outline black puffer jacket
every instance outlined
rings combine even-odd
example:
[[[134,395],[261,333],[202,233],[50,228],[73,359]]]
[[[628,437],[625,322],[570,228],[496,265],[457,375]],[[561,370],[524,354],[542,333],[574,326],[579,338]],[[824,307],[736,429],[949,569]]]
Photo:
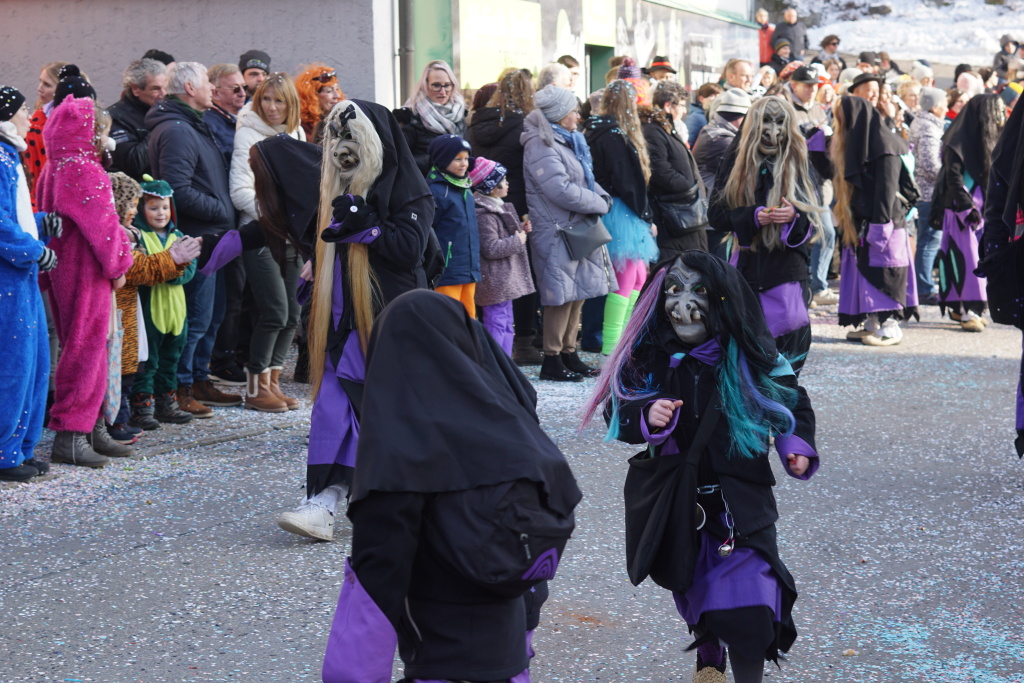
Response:
[[[509,183],[509,191],[506,201],[513,204],[519,217],[528,212],[523,167],[523,146],[520,141],[525,116],[512,112],[502,117],[500,107],[487,107],[474,111],[467,134],[468,140],[472,146],[474,156],[483,157],[502,164],[507,170],[507,176]]]
[[[639,154],[622,131],[614,117],[603,115],[591,117],[588,121],[584,135],[591,149],[595,179],[600,186],[613,197],[621,199],[632,212],[645,221],[650,222],[654,219],[647,196],[647,186],[644,180]]]
[[[657,244],[662,253],[677,251],[682,248],[684,235],[695,230],[705,230],[707,224],[686,226],[680,225],[669,216],[659,215],[659,204],[690,203],[700,195],[700,176],[695,174],[696,166],[689,150],[674,132],[666,116],[661,112],[653,112],[649,110],[641,113],[643,133],[647,143],[651,167],[651,176],[648,193],[652,200],[655,222],[658,226]]]
[[[181,101],[173,97],[158,101],[144,118],[149,131],[148,148],[152,174],[157,178],[167,181],[173,189],[179,229],[184,233],[191,236],[214,234],[235,228],[235,210],[230,197],[228,171],[224,158],[207,124]]]
[[[143,175],[150,172],[148,145],[149,130],[146,126],[145,118],[150,107],[126,90],[118,102],[107,108],[112,120],[109,136],[117,144],[112,154],[113,164],[109,172],[119,171],[123,172],[136,180],[141,181]]]

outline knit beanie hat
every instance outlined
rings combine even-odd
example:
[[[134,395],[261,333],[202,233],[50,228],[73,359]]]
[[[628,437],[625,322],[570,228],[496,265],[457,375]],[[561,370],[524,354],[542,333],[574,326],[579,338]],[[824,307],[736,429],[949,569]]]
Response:
[[[142,189],[137,181],[122,172],[109,173],[112,186],[115,207],[120,219],[123,221],[128,212],[137,210],[138,201],[143,195]]]
[[[254,49],[246,52],[240,56],[239,68],[243,75],[245,71],[252,68],[259,68],[269,74],[271,58],[266,52]]]
[[[1011,106],[1019,97],[1024,89],[1021,84],[1014,82],[1009,82],[999,95],[1007,107]]]
[[[919,102],[920,106],[923,111],[930,111],[941,104],[945,104],[947,101],[946,93],[941,89],[932,87],[926,87],[921,90],[919,97]]]
[[[751,97],[740,88],[731,88],[718,96],[715,111],[722,113],[733,113],[745,115],[752,105]]]
[[[924,78],[934,78],[934,70],[927,64],[919,61],[914,63],[911,71],[911,75],[916,81],[920,81]]]
[[[573,92],[566,88],[562,88],[554,85],[547,85],[535,94],[535,105],[549,122],[556,123],[560,121],[571,112],[577,108],[578,102]]]
[[[629,57],[625,57],[619,67],[617,78],[620,79],[638,79],[642,78],[642,72],[633,59]]]
[[[620,65],[617,75],[617,80],[622,80],[628,82],[634,87],[636,94],[636,101],[639,106],[651,106],[651,99],[650,82],[642,74],[640,69],[632,58],[626,56]]]
[[[25,97],[15,88],[11,86],[0,86],[0,122],[5,122],[10,120],[20,109],[25,101]]]
[[[143,59],[152,59],[160,62],[165,65],[169,65],[175,61],[174,57],[170,54],[156,49],[150,49],[143,55]]]
[[[774,43],[774,49],[777,53],[782,47],[791,47],[791,43],[784,38],[781,38]]]
[[[89,97],[96,100],[96,92],[89,82],[82,76],[78,67],[72,63],[61,68],[59,75],[59,81],[54,93],[54,106],[59,106],[67,96],[78,98]]]
[[[172,188],[168,182],[164,180],[156,180],[148,174],[143,174],[143,181],[140,186],[142,194],[146,195],[164,198],[172,197],[174,193]]]
[[[436,137],[430,144],[428,148],[428,152],[431,164],[439,170],[444,171],[456,156],[463,151],[471,154],[471,146],[468,142],[458,135],[447,134]]]
[[[472,170],[469,174],[469,178],[473,185],[473,190],[485,194],[489,194],[501,181],[507,174],[507,169],[500,163],[481,157],[477,157]]]

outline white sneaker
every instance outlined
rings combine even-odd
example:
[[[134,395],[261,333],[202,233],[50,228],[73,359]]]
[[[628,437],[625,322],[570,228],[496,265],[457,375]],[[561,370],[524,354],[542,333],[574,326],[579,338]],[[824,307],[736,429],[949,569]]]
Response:
[[[861,339],[863,344],[871,346],[890,346],[899,344],[902,340],[903,336],[903,331],[895,320],[889,319],[874,333],[866,336]]]
[[[839,297],[837,293],[830,289],[826,289],[815,293],[812,299],[812,303],[819,305],[831,305],[838,304],[839,300]]]
[[[284,530],[302,536],[318,540],[333,541],[334,523],[334,516],[330,511],[323,507],[306,500],[294,510],[282,513],[277,520],[278,526]]]

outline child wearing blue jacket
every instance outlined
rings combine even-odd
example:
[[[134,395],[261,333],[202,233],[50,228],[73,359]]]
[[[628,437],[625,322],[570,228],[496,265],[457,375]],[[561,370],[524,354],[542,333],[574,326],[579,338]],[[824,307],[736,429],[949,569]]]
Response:
[[[462,302],[471,318],[476,318],[475,299],[476,283],[481,280],[478,228],[471,181],[468,175],[472,165],[470,144],[457,135],[441,135],[432,141],[428,150],[432,167],[426,177],[436,206],[433,222],[433,227],[444,255],[446,267],[436,287],[436,291]]]

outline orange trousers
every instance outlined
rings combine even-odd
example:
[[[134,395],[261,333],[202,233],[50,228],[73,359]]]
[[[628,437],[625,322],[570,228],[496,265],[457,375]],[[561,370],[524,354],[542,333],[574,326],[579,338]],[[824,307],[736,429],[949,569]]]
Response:
[[[468,283],[467,284],[440,286],[436,287],[435,291],[461,302],[465,307],[471,318],[476,318],[476,310],[475,297],[476,283]]]

